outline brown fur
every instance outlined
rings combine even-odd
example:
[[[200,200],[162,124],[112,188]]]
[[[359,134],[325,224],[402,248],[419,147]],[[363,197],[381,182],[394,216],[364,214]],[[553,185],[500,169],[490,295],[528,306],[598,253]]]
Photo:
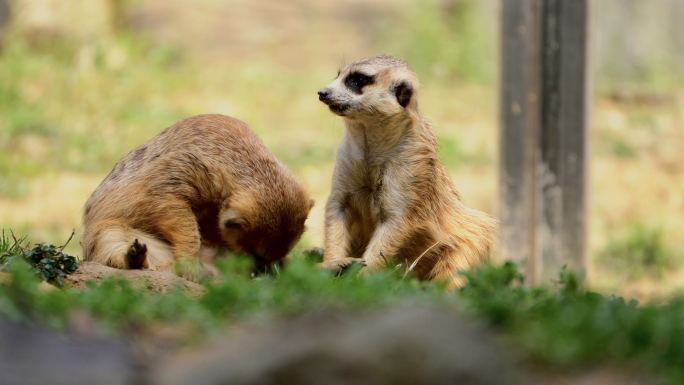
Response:
[[[326,207],[324,268],[337,268],[360,258],[370,271],[377,269],[389,262],[402,263],[422,279],[436,279],[448,282],[452,288],[464,283],[458,272],[488,259],[492,247],[495,225],[495,221],[487,215],[464,206],[437,154],[436,139],[429,124],[418,112],[417,101],[418,79],[403,61],[389,56],[379,56],[354,62],[342,70],[336,80],[319,93],[321,100],[330,106],[332,111],[343,117],[347,128],[346,135],[337,155],[331,193]],[[373,83],[364,87],[361,94],[351,92],[344,82],[349,73],[360,72],[373,77]],[[411,95],[405,106],[400,105],[399,90]]]
[[[147,268],[155,270],[171,270],[179,258],[211,260],[218,250],[225,248],[254,256],[258,267],[263,268],[274,262],[282,260],[302,233],[312,202],[288,170],[267,149],[246,124],[236,119],[220,115],[200,115],[179,122],[131,152],[119,161],[90,197],[85,206],[83,246],[84,258],[117,268]]]

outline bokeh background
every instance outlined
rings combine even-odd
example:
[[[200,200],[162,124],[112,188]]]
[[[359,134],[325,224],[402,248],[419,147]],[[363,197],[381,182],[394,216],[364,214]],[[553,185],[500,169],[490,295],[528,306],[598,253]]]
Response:
[[[360,57],[382,53],[400,55],[412,65],[422,82],[420,109],[433,123],[439,139],[440,154],[467,204],[497,215],[499,12],[497,0],[101,0],[0,0],[0,227],[35,241],[62,244],[75,229],[77,235],[67,250],[79,255],[82,205],[120,156],[181,118],[200,113],[225,113],[247,121],[274,153],[296,173],[317,200],[301,248],[322,244],[323,206],[328,193],[335,152],[343,134],[343,123],[316,100],[316,91],[330,81],[342,65]],[[589,283],[597,289],[644,297],[662,294],[684,287],[684,3],[680,0],[603,0],[591,2],[592,111],[590,125],[590,229]]]

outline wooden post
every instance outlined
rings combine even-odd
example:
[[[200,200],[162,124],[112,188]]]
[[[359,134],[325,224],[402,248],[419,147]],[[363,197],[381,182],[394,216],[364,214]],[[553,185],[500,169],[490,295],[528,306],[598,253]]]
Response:
[[[10,5],[9,0],[0,0],[0,47],[1,49],[4,39],[5,31],[10,19]]]
[[[539,155],[536,166],[539,207],[537,252],[541,261],[541,279],[545,281],[554,278],[561,267],[565,265],[574,270],[584,269],[585,247],[585,202],[586,178],[585,173],[587,96],[587,0],[541,0],[541,58]]]
[[[530,282],[545,283],[556,277],[562,265],[579,272],[584,269],[585,245],[586,177],[585,173],[587,96],[587,0],[502,0],[501,144],[501,191],[502,249],[505,258],[525,261]]]
[[[531,231],[535,225],[534,208],[534,174],[530,171],[534,169],[535,142],[538,120],[537,94],[538,82],[538,25],[534,8],[535,0],[502,0],[502,27],[501,44],[502,62],[500,79],[501,83],[500,128],[499,142],[500,152],[500,207],[502,256],[506,259],[526,264],[528,277],[535,277],[534,240],[535,231]]]

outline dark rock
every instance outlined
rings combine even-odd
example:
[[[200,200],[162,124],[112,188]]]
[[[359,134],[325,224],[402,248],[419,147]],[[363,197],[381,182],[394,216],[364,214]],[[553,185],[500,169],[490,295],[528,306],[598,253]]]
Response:
[[[80,338],[30,326],[0,321],[0,384],[5,385],[113,385],[136,384],[138,376],[133,353],[129,346],[122,342],[101,338]]]
[[[289,384],[344,385],[407,384],[513,385],[521,382],[510,358],[483,328],[466,320],[454,311],[442,308],[401,306],[367,313],[342,314],[338,312],[321,312],[291,319],[272,320],[260,324],[235,329],[203,350],[177,355],[161,365],[155,367],[152,383],[160,385],[254,385]]]

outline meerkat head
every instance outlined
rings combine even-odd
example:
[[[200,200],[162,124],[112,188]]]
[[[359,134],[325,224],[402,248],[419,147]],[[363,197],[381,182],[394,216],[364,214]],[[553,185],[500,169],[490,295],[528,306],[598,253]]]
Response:
[[[404,61],[394,57],[382,55],[356,61],[340,70],[334,81],[318,92],[319,100],[326,104],[336,114],[351,119],[369,117],[383,117],[406,113],[410,109],[416,109],[416,95],[418,88],[418,81],[416,76]]]
[[[239,192],[230,198],[227,206],[222,209],[219,214],[219,222],[222,238],[231,250],[250,255],[254,261],[255,272],[265,272],[271,265],[281,263],[305,230],[305,222],[313,203],[304,190],[294,184],[276,187],[271,191],[262,191],[257,194],[246,191]]]

